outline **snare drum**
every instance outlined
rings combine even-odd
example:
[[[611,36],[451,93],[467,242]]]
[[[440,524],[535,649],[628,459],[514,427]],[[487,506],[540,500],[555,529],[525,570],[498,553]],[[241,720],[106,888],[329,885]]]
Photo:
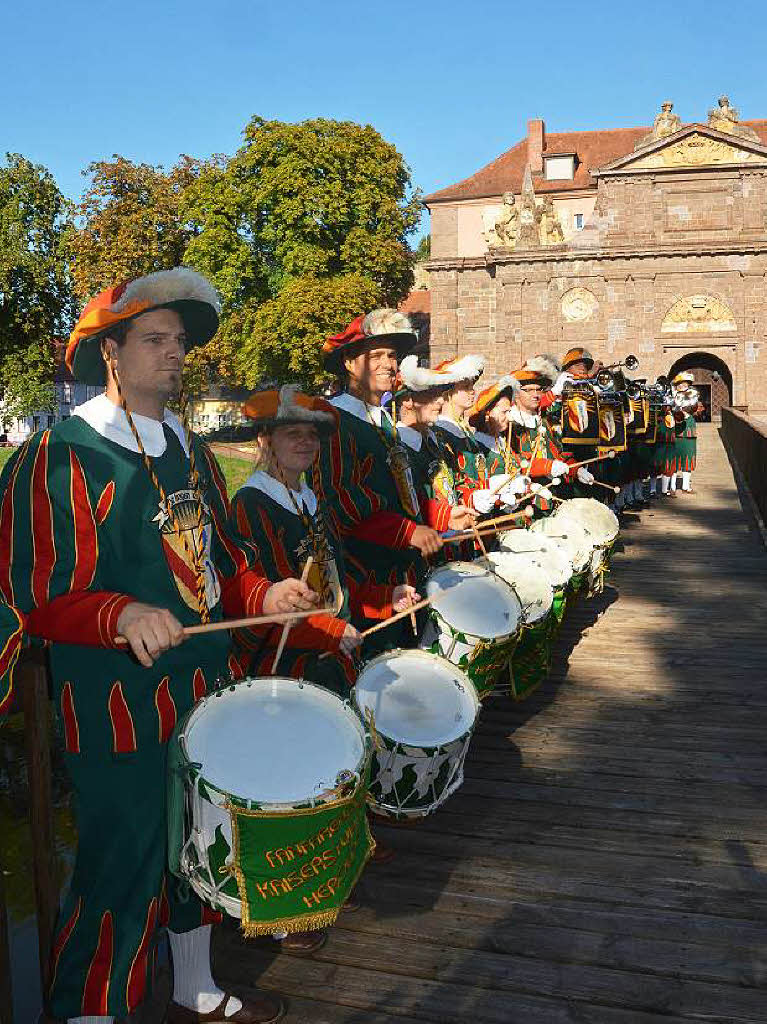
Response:
[[[523,627],[519,643],[514,653],[510,678],[512,698],[519,701],[530,695],[546,678],[549,672],[551,651],[554,592],[543,571],[533,556],[501,550],[487,554],[495,572],[512,587],[522,603]]]
[[[429,618],[419,643],[421,648],[442,656],[463,670],[475,686],[481,700],[490,694],[500,673],[508,666],[518,641],[522,614],[521,603],[511,588],[488,568],[472,562],[451,562],[434,570],[426,581],[426,595],[435,602],[428,608]]]
[[[587,530],[595,547],[595,556],[592,560],[592,590],[597,593],[603,589],[605,572],[609,571],[610,557],[619,532],[619,522],[617,516],[601,502],[588,498],[576,498],[564,502],[557,511],[557,516],[564,521],[574,520]]]
[[[434,812],[463,783],[463,766],[480,707],[475,687],[461,671],[445,659],[421,650],[396,650],[377,656],[363,667],[353,692],[353,699],[362,717],[370,722],[374,747],[370,789],[368,799],[372,811],[381,816],[393,818],[419,818]]]
[[[205,902],[241,920],[243,932],[249,936],[315,929],[331,925],[374,848],[367,825],[366,798],[371,741],[353,707],[322,687],[289,677],[247,679],[210,694],[197,703],[177,728],[169,748],[169,870],[184,878]]]
[[[552,612],[555,626],[561,625],[566,605],[567,590],[573,575],[572,565],[566,550],[556,538],[551,538],[539,532],[533,533],[529,530],[516,530],[502,534],[500,538],[500,550],[527,556],[537,564],[548,580],[553,590],[553,599]]]
[[[571,519],[565,520],[558,519],[556,512],[547,518],[539,520],[532,524],[531,531],[557,540],[562,546],[570,561],[572,569],[570,588],[576,593],[583,587],[588,579],[594,547],[589,534],[581,525]]]

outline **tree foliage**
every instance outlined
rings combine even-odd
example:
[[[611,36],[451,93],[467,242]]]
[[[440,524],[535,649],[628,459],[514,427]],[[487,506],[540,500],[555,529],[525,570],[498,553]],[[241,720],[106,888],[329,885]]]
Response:
[[[69,207],[49,171],[17,154],[8,154],[4,165],[0,166],[0,386],[6,413],[12,408],[17,416],[52,406],[53,338],[70,332],[75,312],[66,256],[66,238],[71,225]]]
[[[321,367],[318,355],[327,336],[343,329],[361,311],[379,306],[382,300],[380,286],[361,274],[346,274],[333,277],[299,277],[290,279],[275,297],[260,304],[249,304],[228,318],[223,329],[224,338],[234,347],[230,334],[239,342],[236,358],[238,377],[248,386],[253,387],[267,379],[296,382],[311,390],[320,389],[332,380]]]
[[[72,235],[70,249],[75,286],[80,299],[85,299],[118,282],[181,264],[196,228],[182,217],[181,206],[184,192],[195,180],[200,170],[200,162],[184,155],[168,172],[160,166],[134,163],[118,154],[112,160],[91,163],[84,173],[91,180],[76,211],[82,227]]]

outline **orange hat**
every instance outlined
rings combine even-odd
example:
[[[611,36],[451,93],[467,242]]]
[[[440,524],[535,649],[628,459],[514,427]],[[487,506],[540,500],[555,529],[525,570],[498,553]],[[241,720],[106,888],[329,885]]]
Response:
[[[586,348],[576,347],[568,351],[565,355],[562,362],[562,369],[567,370],[573,364],[582,361],[589,364],[589,370],[593,365],[595,360],[591,353]]]
[[[177,310],[181,316],[188,336],[187,347],[204,344],[212,338],[218,327],[220,302],[217,294],[205,277],[188,267],[177,267],[170,270],[157,272],[114,286],[98,295],[86,305],[70,337],[65,354],[66,365],[76,379],[86,384],[101,385],[105,384],[105,367],[100,348],[100,340],[107,335],[110,328],[156,308],[169,308]]]
[[[250,396],[242,406],[242,413],[252,419],[259,430],[269,430],[279,426],[300,423],[312,424],[322,432],[331,432],[337,429],[339,416],[335,408],[323,398],[302,393],[295,384],[285,384],[281,388],[261,391]]]
[[[327,369],[336,373],[340,371],[343,358],[355,357],[368,342],[387,343],[397,348],[398,359],[417,343],[418,337],[409,318],[397,310],[389,308],[382,308],[356,317],[344,331],[327,339],[322,348],[323,360]]]
[[[473,421],[487,412],[499,399],[505,395],[513,400],[514,395],[519,388],[519,383],[513,375],[506,375],[493,385],[481,391],[477,397],[474,404],[468,412],[467,417],[469,423],[473,425]]]

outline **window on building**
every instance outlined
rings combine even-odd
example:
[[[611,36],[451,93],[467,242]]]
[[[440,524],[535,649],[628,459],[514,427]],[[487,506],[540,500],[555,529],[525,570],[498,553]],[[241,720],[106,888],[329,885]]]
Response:
[[[69,404],[72,400],[72,387],[70,383],[64,383],[62,387],[62,400],[64,404]]]
[[[579,231],[583,229],[584,223],[584,213],[575,213],[573,216],[573,229]]]
[[[545,176],[546,180],[570,180],[574,179],[575,159],[574,153],[565,155],[550,156],[545,158]]]

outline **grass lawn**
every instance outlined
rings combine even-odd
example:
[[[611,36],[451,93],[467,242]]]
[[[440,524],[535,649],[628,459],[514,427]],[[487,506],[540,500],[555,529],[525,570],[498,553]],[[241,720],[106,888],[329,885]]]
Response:
[[[247,458],[241,458],[222,455],[217,453],[216,456],[226,480],[228,493],[230,499],[234,495],[253,471],[253,461]],[[0,448],[0,470],[16,450],[12,447]]]

